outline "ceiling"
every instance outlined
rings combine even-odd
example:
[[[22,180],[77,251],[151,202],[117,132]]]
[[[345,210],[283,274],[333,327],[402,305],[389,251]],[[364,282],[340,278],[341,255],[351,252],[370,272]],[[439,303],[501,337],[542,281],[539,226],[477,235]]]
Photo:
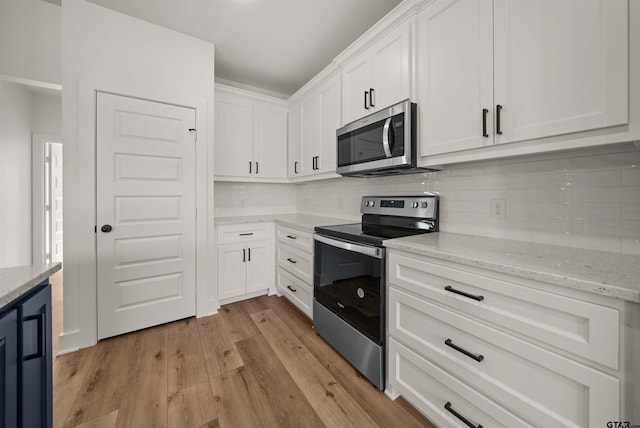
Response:
[[[398,4],[402,0],[88,0],[91,2],[108,8],[215,44],[216,79],[238,83],[242,86],[258,88],[265,92],[286,97],[292,94],[325,67],[344,49]]]

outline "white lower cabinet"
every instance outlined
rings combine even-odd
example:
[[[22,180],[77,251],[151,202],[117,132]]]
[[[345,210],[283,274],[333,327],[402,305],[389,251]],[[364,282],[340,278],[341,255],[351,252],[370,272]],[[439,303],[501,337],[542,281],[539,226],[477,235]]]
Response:
[[[572,427],[605,427],[609,421],[620,420],[624,391],[624,360],[620,365],[621,329],[624,304],[605,297],[600,305],[599,296],[589,297],[570,292],[548,289],[548,285],[425,257],[406,254],[392,250],[388,254],[389,287],[388,292],[388,394],[403,396],[439,426]],[[557,335],[566,338],[564,342],[558,340]]]
[[[277,268],[276,283],[277,291],[288,299],[310,318],[312,318],[313,296],[313,233],[281,225],[277,225],[276,234],[276,258]]]
[[[223,304],[268,293],[274,288],[274,265],[272,229],[272,224],[218,226],[217,264],[218,272],[218,300]]]

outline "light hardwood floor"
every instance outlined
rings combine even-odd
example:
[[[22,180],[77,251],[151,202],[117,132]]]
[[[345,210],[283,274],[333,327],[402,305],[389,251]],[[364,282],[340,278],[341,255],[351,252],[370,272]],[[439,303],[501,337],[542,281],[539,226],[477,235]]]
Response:
[[[96,346],[54,358],[54,427],[219,427],[223,428],[282,427],[423,427],[434,428],[431,424],[402,399],[391,401],[371,384],[314,332],[310,321],[284,298],[265,296],[224,306],[217,315],[199,319],[191,318],[101,341]],[[52,277],[53,295],[54,334],[59,334],[61,323],[61,278]]]

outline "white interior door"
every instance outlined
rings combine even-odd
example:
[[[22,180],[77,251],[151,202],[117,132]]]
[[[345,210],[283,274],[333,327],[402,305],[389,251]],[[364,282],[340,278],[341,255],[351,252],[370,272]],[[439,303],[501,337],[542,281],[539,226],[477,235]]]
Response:
[[[100,339],[195,315],[195,133],[188,130],[195,127],[195,113],[193,109],[98,92],[97,99],[97,156],[96,169],[97,191],[96,212],[98,308],[98,335]]]
[[[63,183],[62,144],[58,143],[48,143],[49,149],[49,171],[48,183],[49,187],[48,191],[49,199],[49,214],[48,218],[49,222],[47,230],[49,244],[48,253],[49,257],[52,262],[62,262],[63,254]]]

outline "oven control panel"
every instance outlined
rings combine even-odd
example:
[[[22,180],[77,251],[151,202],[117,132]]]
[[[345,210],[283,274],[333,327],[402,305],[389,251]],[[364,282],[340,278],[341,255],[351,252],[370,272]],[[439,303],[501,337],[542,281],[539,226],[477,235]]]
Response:
[[[422,195],[420,196],[362,196],[361,209],[361,214],[372,214],[422,218],[435,219],[438,212],[438,195]]]

